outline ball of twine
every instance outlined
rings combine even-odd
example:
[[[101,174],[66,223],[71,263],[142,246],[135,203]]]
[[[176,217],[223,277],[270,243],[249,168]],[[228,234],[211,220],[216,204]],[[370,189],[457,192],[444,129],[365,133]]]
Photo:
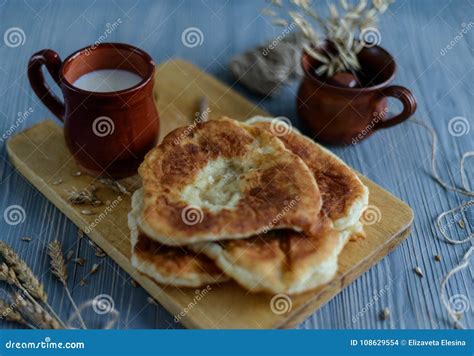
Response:
[[[260,95],[269,96],[274,95],[282,85],[287,84],[303,75],[300,63],[303,47],[305,43],[305,37],[299,32],[293,32],[278,41],[274,40],[264,45],[237,56],[232,59],[230,65],[230,69],[234,76],[240,83],[253,92]]]

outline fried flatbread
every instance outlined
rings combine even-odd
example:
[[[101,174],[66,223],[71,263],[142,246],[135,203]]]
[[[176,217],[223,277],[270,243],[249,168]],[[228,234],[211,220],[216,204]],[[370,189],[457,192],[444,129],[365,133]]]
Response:
[[[139,223],[140,227],[150,238],[168,245],[185,245],[197,242],[245,238],[274,229],[287,228],[310,233],[319,225],[318,218],[322,202],[318,187],[312,174],[301,158],[285,148],[283,142],[264,129],[226,118],[222,118],[174,130],[166,136],[161,144],[149,152],[139,169],[143,182],[143,218]]]
[[[263,128],[271,133],[276,133],[278,138],[285,144],[286,148],[299,156],[309,168],[313,174],[318,185],[322,198],[322,210],[333,222],[335,228],[339,230],[344,230],[359,225],[360,215],[367,205],[369,194],[367,187],[363,184],[355,172],[338,157],[322,146],[292,128],[282,129],[278,130],[278,119],[274,118],[255,117],[248,120],[247,123]]]
[[[361,232],[360,216],[368,202],[368,190],[353,171],[342,161],[331,153],[294,130],[289,129],[285,134],[277,136],[290,150],[299,155],[312,171],[318,183],[323,200],[321,226],[318,232],[306,235],[292,230],[273,231],[266,234],[243,240],[232,241],[207,242],[192,246],[194,250],[204,253],[213,259],[224,272],[251,291],[265,291],[275,293],[299,293],[316,287],[329,281],[337,272],[338,255],[352,234]],[[274,131],[274,123],[271,119],[255,118],[249,122],[270,132]]]
[[[253,292],[288,293],[286,294],[300,293],[314,288],[331,280],[337,272],[337,257],[351,232],[346,231],[338,231],[332,228],[332,224],[328,220],[317,232],[310,236],[291,230],[276,230],[246,239],[199,243],[191,247],[197,252],[202,252],[211,257],[222,270],[245,288]]]
[[[170,285],[185,287],[197,287],[214,283],[223,282],[229,279],[216,265],[210,258],[203,254],[199,254],[186,247],[172,247],[164,245],[147,237],[139,228],[137,222],[140,218],[140,213],[143,193],[141,189],[135,192],[132,197],[132,209],[128,216],[128,222],[131,232],[132,254],[131,262],[134,267],[154,280],[159,283]]]

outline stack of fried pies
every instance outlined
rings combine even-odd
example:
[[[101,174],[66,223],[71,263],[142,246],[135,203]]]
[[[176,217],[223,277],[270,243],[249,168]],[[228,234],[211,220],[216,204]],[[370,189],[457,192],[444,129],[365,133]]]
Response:
[[[362,225],[359,220],[368,203],[368,190],[355,173],[340,159],[324,148],[278,119],[255,117],[243,123],[225,117],[174,130],[167,135],[160,144],[149,152],[139,169],[143,187],[134,193],[128,220],[131,233],[133,266],[159,283],[183,287],[195,287],[232,280],[252,292],[299,293],[312,289],[330,281],[337,274],[339,254],[351,236],[363,235]]]

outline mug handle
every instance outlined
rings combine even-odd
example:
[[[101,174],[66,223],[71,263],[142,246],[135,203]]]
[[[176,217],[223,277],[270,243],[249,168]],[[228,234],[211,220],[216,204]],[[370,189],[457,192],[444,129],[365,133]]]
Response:
[[[44,65],[55,82],[60,86],[60,70],[62,62],[58,54],[54,50],[46,49],[33,54],[30,59],[28,65],[28,76],[31,87],[37,96],[52,113],[62,121],[64,121],[65,108],[63,103],[50,89],[44,78],[42,67]]]
[[[402,112],[389,119],[380,121],[375,127],[377,129],[381,129],[391,127],[396,125],[406,120],[415,112],[417,107],[417,103],[415,98],[411,92],[406,88],[399,86],[392,86],[381,89],[381,95],[385,97],[393,97],[401,101],[403,105],[403,109]]]

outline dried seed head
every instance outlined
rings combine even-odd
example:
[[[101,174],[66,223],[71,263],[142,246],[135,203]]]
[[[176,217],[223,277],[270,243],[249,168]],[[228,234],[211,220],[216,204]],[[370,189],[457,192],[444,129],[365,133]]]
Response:
[[[29,324],[16,309],[14,304],[10,304],[5,301],[6,300],[0,299],[0,320],[3,319],[9,321],[18,323],[24,325],[29,326]]]
[[[79,190],[74,189],[66,192],[68,194],[67,198],[69,202],[75,205],[94,205],[92,206],[102,205],[102,201],[97,197],[96,193],[97,189],[94,185],[90,185],[89,187],[79,191]]]
[[[21,284],[20,283],[14,271],[14,270],[4,263],[0,263],[0,281],[3,281],[11,285],[19,286]]]
[[[52,272],[60,281],[62,283],[66,286],[68,275],[66,265],[62,252],[62,248],[60,243],[58,240],[51,241],[48,246],[48,253],[51,259],[51,268]]]
[[[21,314],[31,321],[32,324],[41,329],[62,329],[62,328],[58,320],[37,304],[33,303],[27,299],[23,298],[20,294],[16,293],[13,296],[13,300]]]
[[[365,0],[361,0],[357,2],[339,1],[339,6],[333,3],[327,3],[329,16],[323,18],[313,9],[309,0],[291,0],[289,6],[281,7],[282,1],[271,1],[275,10],[263,10],[264,14],[273,18],[275,25],[285,25],[286,19],[277,17],[283,12],[287,12],[287,14],[304,35],[312,48],[319,48],[321,44],[320,38],[324,38],[330,43],[334,44],[337,50],[332,53],[321,51],[317,56],[327,57],[328,63],[323,63],[319,68],[316,75],[330,77],[334,74],[342,72],[356,72],[361,68],[357,55],[366,45],[363,40],[357,37],[363,37],[363,29],[375,28],[377,24],[377,18],[386,10],[393,0],[373,0],[370,4]],[[310,56],[316,52],[308,52]]]
[[[43,302],[47,302],[47,295],[44,290],[44,286],[43,285],[34,274],[30,268],[13,250],[9,245],[2,241],[0,241],[0,254],[3,258],[6,265],[14,271],[17,277],[21,284],[34,298]]]

